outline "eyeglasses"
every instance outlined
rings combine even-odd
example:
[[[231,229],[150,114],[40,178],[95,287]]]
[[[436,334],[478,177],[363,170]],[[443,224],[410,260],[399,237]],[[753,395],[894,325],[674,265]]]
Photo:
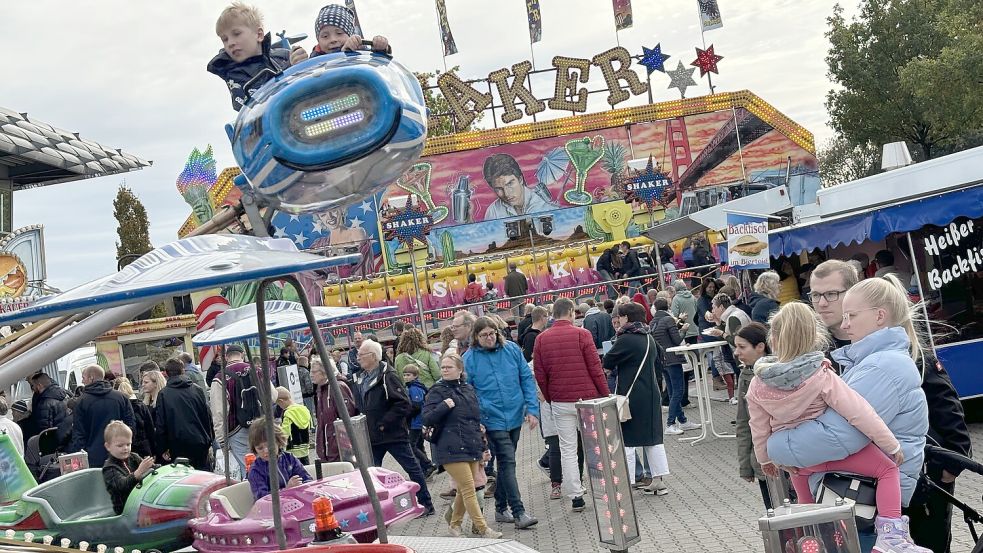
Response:
[[[809,300],[814,304],[818,303],[820,299],[825,299],[826,303],[831,303],[835,302],[839,299],[841,294],[845,294],[846,290],[831,290],[833,291],[821,292],[809,292]]]
[[[844,311],[842,314],[843,320],[846,324],[850,324],[850,320],[857,314],[862,312],[882,309],[878,307],[870,307],[868,308],[860,309],[850,312]]]
[[[491,332],[483,332],[478,334],[478,338],[486,339],[494,337],[499,333],[497,331],[493,331]]]

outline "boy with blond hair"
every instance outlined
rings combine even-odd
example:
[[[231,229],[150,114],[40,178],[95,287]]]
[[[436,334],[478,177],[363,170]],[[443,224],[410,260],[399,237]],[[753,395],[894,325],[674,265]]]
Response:
[[[216,23],[216,33],[222,41],[223,49],[207,64],[207,70],[223,79],[228,87],[232,98],[233,108],[238,112],[245,103],[248,95],[253,93],[269,79],[262,78],[253,83],[248,91],[243,87],[265,68],[283,70],[291,65],[289,51],[283,48],[273,47],[270,35],[264,32],[262,15],[255,7],[236,1],[222,11]]]
[[[105,447],[109,455],[102,469],[105,484],[112,501],[114,510],[117,515],[122,513],[128,496],[137,484],[153,469],[155,459],[151,456],[142,459],[138,454],[131,452],[132,430],[122,421],[114,420],[107,425],[104,432]]]
[[[277,394],[276,402],[279,407],[284,410],[281,426],[284,434],[287,438],[286,451],[296,457],[305,465],[309,463],[309,457],[311,434],[313,423],[311,413],[305,405],[293,403],[291,391],[284,387],[276,387]]]

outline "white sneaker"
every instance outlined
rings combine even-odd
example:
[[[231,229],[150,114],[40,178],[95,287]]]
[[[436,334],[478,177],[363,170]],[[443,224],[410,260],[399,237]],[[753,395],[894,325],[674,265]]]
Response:
[[[687,431],[699,429],[703,426],[699,423],[697,423],[690,421],[688,421],[677,425],[681,431]]]
[[[738,400],[736,396],[729,399],[729,403],[732,405],[736,405],[738,404]]]
[[[668,435],[676,435],[683,434],[684,431],[676,424],[672,424],[665,428],[664,433]]]

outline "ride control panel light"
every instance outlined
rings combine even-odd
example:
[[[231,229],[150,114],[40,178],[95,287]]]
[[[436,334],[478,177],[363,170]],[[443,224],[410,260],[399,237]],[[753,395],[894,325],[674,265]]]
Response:
[[[313,121],[330,114],[340,112],[357,106],[360,102],[358,94],[351,94],[344,97],[332,100],[312,107],[304,110],[300,114],[301,119],[306,122]]]
[[[799,553],[825,553],[824,547],[819,539],[814,536],[804,536],[797,542],[797,548]]]
[[[256,459],[256,455],[252,453],[247,453],[244,458],[246,470],[247,474],[248,473]]]
[[[354,125],[361,122],[365,119],[365,114],[361,109],[341,116],[321,121],[305,128],[305,133],[307,137],[312,138],[318,137],[340,129]]]

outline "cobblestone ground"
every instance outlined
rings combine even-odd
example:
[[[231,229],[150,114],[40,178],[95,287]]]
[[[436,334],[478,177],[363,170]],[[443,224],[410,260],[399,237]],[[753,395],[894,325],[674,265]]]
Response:
[[[662,497],[633,493],[642,535],[641,542],[630,549],[639,552],[692,552],[725,551],[729,553],[762,552],[763,548],[756,519],[764,513],[757,486],[739,479],[734,439],[711,439],[695,445],[678,441],[676,436],[667,436],[666,446],[672,474],[667,480],[671,493]],[[569,501],[549,500],[549,480],[537,467],[536,461],[543,451],[543,443],[537,431],[524,430],[518,452],[518,479],[523,501],[528,511],[538,517],[540,523],[531,530],[517,530],[511,525],[491,523],[508,538],[512,538],[540,552],[559,553],[606,551],[597,547],[597,529],[589,501],[587,512],[570,513]],[[430,487],[438,512],[436,516],[411,521],[393,528],[392,533],[425,536],[446,536],[446,525],[441,514],[449,503],[436,496],[449,487],[449,477],[440,474]],[[983,477],[968,474],[958,480],[957,497],[975,508],[983,508]],[[961,516],[955,515],[952,553],[968,553],[974,546]],[[730,429],[737,407],[714,401],[713,412],[718,431]],[[972,424],[973,444],[983,443],[983,424]],[[486,517],[494,517],[494,501],[490,498],[483,503]],[[695,409],[686,409],[694,421],[698,418]],[[398,470],[390,458],[386,465]]]

